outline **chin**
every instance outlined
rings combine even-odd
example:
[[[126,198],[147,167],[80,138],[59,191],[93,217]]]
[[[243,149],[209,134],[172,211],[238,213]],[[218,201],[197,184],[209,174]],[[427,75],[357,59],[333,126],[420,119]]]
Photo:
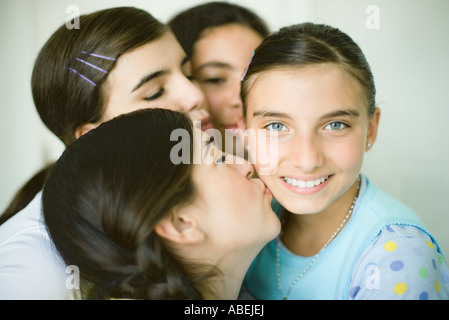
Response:
[[[324,210],[326,206],[324,204],[326,203],[322,200],[316,199],[315,201],[311,199],[301,199],[303,200],[283,198],[278,199],[279,203],[292,214],[315,214],[320,212]],[[286,203],[288,205],[283,205]]]

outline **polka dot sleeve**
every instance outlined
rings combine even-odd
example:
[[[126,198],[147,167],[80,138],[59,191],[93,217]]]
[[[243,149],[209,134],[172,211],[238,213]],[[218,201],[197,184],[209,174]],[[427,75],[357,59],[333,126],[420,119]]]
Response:
[[[420,229],[412,226],[392,225],[385,228],[367,249],[363,253],[356,264],[352,276],[350,287],[349,298],[360,300],[390,300],[407,299],[412,300],[449,299],[449,270],[445,259],[437,250],[436,246],[428,235]]]

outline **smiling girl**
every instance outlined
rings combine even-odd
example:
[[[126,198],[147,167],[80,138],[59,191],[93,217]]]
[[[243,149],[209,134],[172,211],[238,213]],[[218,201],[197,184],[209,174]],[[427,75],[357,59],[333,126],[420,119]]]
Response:
[[[381,191],[365,176],[360,173],[365,153],[371,149],[376,139],[381,111],[376,107],[374,78],[363,53],[350,37],[339,30],[328,26],[307,23],[284,28],[267,38],[257,50],[242,85],[242,97],[248,129],[264,129],[267,139],[250,139],[251,156],[259,145],[274,136],[278,139],[278,157],[276,173],[268,175],[260,175],[282,207],[279,213],[284,225],[280,237],[268,244],[254,262],[246,277],[245,287],[256,299],[447,299],[449,295],[449,271],[437,243],[415,212]],[[260,172],[261,166],[256,162],[256,169]]]

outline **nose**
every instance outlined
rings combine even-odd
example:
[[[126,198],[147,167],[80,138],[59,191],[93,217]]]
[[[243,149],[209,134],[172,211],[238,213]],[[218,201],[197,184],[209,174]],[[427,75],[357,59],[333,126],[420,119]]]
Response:
[[[185,112],[189,112],[201,108],[204,102],[204,94],[195,83],[186,78],[185,78],[180,87],[176,88],[180,94],[181,99],[181,109]]]
[[[243,104],[241,99],[240,90],[240,81],[237,82],[233,83],[233,87],[230,91],[229,101],[232,108],[240,109],[239,110],[239,111],[243,117],[242,108],[243,110]]]
[[[312,137],[298,137],[291,142],[292,144],[290,148],[290,161],[293,166],[299,168],[304,172],[311,172],[322,165],[323,165],[323,157],[322,150],[319,139],[316,139]]]
[[[232,157],[232,162],[228,165],[232,166],[233,169],[237,171],[243,176],[247,179],[251,179],[254,175],[255,171],[253,165],[249,163],[249,162],[242,158],[235,156],[227,155],[231,157]]]

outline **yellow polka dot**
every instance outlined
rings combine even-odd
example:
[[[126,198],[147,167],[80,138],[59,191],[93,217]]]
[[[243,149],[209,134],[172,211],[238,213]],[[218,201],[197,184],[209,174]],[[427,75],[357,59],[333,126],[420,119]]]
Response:
[[[395,294],[400,295],[404,294],[405,293],[407,289],[407,285],[404,283],[399,283],[395,285],[394,290]]]
[[[385,243],[384,247],[386,251],[390,252],[395,250],[397,246],[397,244],[393,241],[389,241]]]
[[[432,242],[426,241],[427,245],[431,248],[433,248],[433,246],[434,246]]]
[[[439,292],[440,291],[440,287],[438,281],[437,282],[436,280],[435,285],[436,292]]]

